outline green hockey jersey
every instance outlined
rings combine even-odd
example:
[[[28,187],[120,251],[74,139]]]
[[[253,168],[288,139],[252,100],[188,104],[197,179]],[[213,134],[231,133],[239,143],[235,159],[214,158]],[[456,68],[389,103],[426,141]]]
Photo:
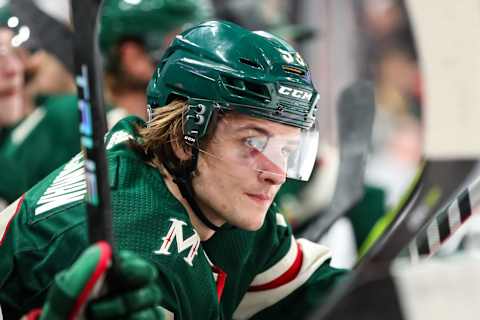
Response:
[[[52,96],[47,98],[28,116],[12,128],[5,128],[0,138],[0,186],[0,209],[2,204],[10,203],[16,199],[23,193],[55,169],[66,162],[80,150],[80,144],[78,124],[78,113],[76,96]]]
[[[119,122],[107,135],[106,143],[112,201],[113,228],[116,248],[132,250],[155,264],[159,272],[159,281],[164,297],[161,305],[177,319],[244,319],[254,317],[258,319],[300,319],[329,289],[344,271],[331,268],[328,264],[330,254],[327,248],[304,239],[294,240],[289,227],[273,205],[269,210],[263,226],[257,231],[245,231],[238,229],[222,229],[207,241],[202,242],[192,225],[185,209],[169,191],[159,170],[146,164],[138,154],[128,147],[128,139],[136,139],[134,125],[146,125],[139,118],[130,117]],[[78,155],[55,171],[0,213],[0,303],[5,319],[14,319],[32,308],[41,306],[54,274],[70,265],[88,245],[85,206],[86,187],[82,156]]]

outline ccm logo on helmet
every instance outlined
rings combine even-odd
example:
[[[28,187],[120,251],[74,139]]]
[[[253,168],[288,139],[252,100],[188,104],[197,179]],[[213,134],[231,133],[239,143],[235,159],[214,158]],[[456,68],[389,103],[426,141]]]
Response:
[[[310,100],[312,96],[312,92],[296,89],[284,86],[280,86],[278,93],[279,93],[283,95],[290,96],[299,99],[303,100],[308,101]]]

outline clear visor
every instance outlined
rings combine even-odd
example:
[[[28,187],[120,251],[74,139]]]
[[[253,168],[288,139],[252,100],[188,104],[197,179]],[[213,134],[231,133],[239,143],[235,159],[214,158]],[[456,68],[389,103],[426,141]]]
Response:
[[[235,121],[224,119],[219,121],[214,137],[208,146],[199,151],[220,161],[227,161],[235,166],[260,172],[267,172],[276,176],[280,179],[290,178],[305,181],[309,180],[317,155],[317,150],[319,139],[318,131],[316,125],[308,130],[298,128],[265,120],[249,117]]]

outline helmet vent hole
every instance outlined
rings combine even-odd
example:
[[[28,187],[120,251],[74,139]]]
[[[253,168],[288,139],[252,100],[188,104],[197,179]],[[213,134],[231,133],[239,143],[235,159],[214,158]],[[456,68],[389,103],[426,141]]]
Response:
[[[270,96],[267,87],[263,85],[257,84],[251,82],[245,81],[245,86],[249,92],[251,92],[265,99],[270,99]]]
[[[223,81],[227,89],[234,95],[261,102],[270,101],[271,97],[268,89],[265,85],[231,77],[223,76]]]
[[[228,77],[224,77],[224,82],[230,87],[237,88],[235,89],[241,90],[245,90],[245,86],[244,81],[243,81],[239,79]]]
[[[242,63],[258,69],[261,69],[261,66],[256,62],[245,58],[241,58],[238,60]]]

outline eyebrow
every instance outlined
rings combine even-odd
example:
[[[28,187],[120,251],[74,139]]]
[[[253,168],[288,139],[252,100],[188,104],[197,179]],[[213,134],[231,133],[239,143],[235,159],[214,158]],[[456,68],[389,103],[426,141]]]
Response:
[[[235,131],[239,132],[247,130],[252,130],[257,131],[262,134],[267,135],[265,136],[271,137],[274,135],[266,129],[258,126],[259,125],[253,124],[245,124],[247,125],[243,125],[236,129]]]
[[[276,136],[266,129],[258,126],[259,125],[253,124],[245,124],[247,125],[243,125],[236,129],[235,131],[240,132],[246,130],[253,130],[265,135],[269,138],[274,136]],[[288,140],[287,143],[291,145],[298,145],[300,141],[300,139],[295,139],[297,140]]]

